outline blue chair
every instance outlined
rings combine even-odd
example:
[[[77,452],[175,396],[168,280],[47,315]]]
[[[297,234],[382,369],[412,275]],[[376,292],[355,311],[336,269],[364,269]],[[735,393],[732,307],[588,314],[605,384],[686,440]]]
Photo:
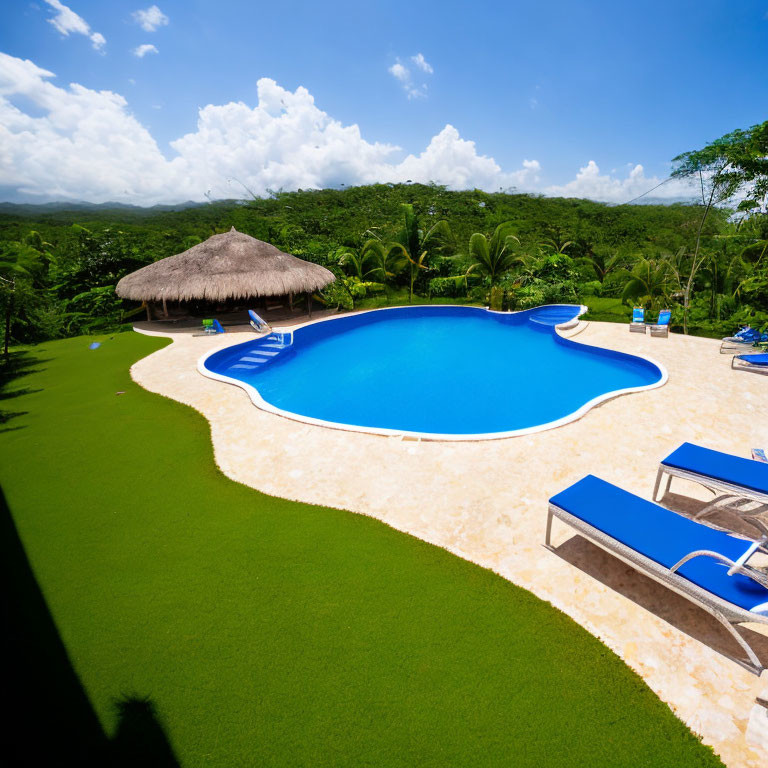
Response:
[[[271,332],[271,327],[253,310],[248,310],[250,321],[250,325],[259,333]]]
[[[656,324],[650,324],[650,332],[651,336],[664,337],[668,337],[669,325],[671,318],[671,309],[660,310]]]
[[[755,371],[768,372],[768,353],[757,353],[753,354],[745,354],[735,355],[732,359],[731,368],[735,369],[750,370]]]
[[[639,332],[645,334],[646,330],[645,317],[645,309],[642,307],[633,307],[632,320],[629,327],[630,332]]]
[[[592,475],[588,475],[550,499],[544,545],[551,549],[552,520],[556,517],[572,527],[581,535],[629,565],[698,605],[720,621],[747,655],[747,660],[733,659],[758,676],[765,667],[752,648],[734,626],[743,623],[768,624],[768,578],[765,573],[750,565],[749,561],[756,552],[767,553],[768,538],[753,541],[737,538],[723,531],[704,525],[630,493]]]

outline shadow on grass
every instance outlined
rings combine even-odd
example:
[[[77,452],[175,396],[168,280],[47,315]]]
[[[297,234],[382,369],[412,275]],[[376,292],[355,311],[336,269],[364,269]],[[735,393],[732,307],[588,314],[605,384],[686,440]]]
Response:
[[[118,726],[109,746],[110,759],[109,764],[115,768],[133,768],[137,766],[156,768],[178,768],[178,764],[169,741],[159,721],[153,704],[149,698],[137,696],[128,696],[116,702]]]
[[[116,704],[118,723],[114,737],[110,740],[105,734],[71,663],[29,563],[3,493],[0,488],[0,572],[2,576],[2,607],[5,639],[3,680],[6,702],[11,705],[3,719],[5,735],[1,761],[4,766],[78,765],[84,768],[142,766],[178,768],[178,762],[149,699],[136,696],[123,697]]]
[[[12,399],[41,391],[40,389],[22,388],[8,389],[9,385],[14,381],[24,376],[39,372],[44,369],[34,367],[49,361],[41,359],[28,350],[17,350],[10,353],[8,357],[0,357],[0,401]],[[27,411],[8,411],[0,409],[0,430],[0,434],[6,432],[24,428],[19,426],[10,428],[3,427],[6,423],[19,416],[25,415]]]

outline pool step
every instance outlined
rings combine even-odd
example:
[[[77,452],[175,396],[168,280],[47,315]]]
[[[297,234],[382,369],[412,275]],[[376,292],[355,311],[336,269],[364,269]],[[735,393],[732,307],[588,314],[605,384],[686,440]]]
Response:
[[[239,358],[229,369],[234,369],[247,370],[256,372],[269,363],[277,359],[283,352],[292,348],[292,340],[290,336],[281,335],[272,333],[259,340],[267,343],[260,343],[246,354]],[[286,342],[286,338],[291,340]]]
[[[549,327],[554,327],[574,321],[579,315],[582,308],[576,305],[555,305],[550,307],[544,307],[533,310],[527,319],[531,324]]]

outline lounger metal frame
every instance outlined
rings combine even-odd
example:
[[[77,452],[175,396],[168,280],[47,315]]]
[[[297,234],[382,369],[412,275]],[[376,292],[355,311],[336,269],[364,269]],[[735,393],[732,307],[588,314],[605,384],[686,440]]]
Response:
[[[720,347],[720,354],[729,354],[750,352],[750,350],[757,351],[757,349],[754,341],[747,341],[743,342],[722,340]]]
[[[666,465],[662,462],[659,466],[653,492],[652,499],[656,501],[662,478],[665,473],[668,477],[662,497],[668,492],[671,484],[672,478],[676,477],[689,480],[705,487],[713,493],[725,493],[738,498],[752,500],[764,504],[768,504],[768,494],[713,478],[708,476]]]
[[[768,366],[764,365],[759,365],[752,363],[748,360],[743,359],[743,355],[748,355],[751,353],[741,353],[732,357],[731,365],[731,369],[738,370],[747,370],[757,372],[768,373]],[[760,352],[755,352],[752,354],[763,354]]]
[[[750,567],[733,561],[717,553],[703,550],[689,553],[670,570],[629,547],[554,504],[549,503],[545,540],[545,546],[554,552],[551,541],[552,520],[556,517],[574,529],[586,539],[628,565],[697,605],[714,617],[722,624],[746,654],[748,660],[733,658],[735,662],[759,677],[765,668],[749,644],[736,629],[736,625],[746,623],[768,624],[768,616],[753,613],[722,599],[675,572],[688,560],[700,556],[712,557],[728,564],[730,568],[743,574],[768,587],[768,576]],[[768,549],[761,545],[759,550],[768,553]]]

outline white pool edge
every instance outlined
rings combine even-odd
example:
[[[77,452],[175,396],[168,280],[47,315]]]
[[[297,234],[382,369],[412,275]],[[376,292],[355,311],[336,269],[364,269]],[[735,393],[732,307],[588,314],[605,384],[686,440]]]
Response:
[[[211,371],[203,365],[209,357],[222,350],[214,349],[203,354],[197,361],[197,371],[207,378],[236,386],[244,390],[255,406],[264,411],[293,421],[342,431],[426,441],[451,442],[473,442],[504,439],[542,432],[560,427],[578,420],[595,407],[609,400],[625,395],[659,388],[665,385],[668,379],[667,369],[658,361],[646,355],[631,353],[617,353],[644,360],[657,367],[662,377],[652,384],[615,390],[600,395],[587,402],[576,411],[559,419],[530,427],[502,432],[471,434],[455,434],[427,433],[404,430],[361,426],[317,419],[281,409],[264,400],[255,387],[243,381]],[[292,333],[301,328],[320,323],[338,320],[350,315],[346,314],[309,321],[283,330],[274,327],[273,333]],[[589,310],[586,306],[580,305],[579,313],[572,319],[554,327],[555,332],[577,326],[580,316]],[[386,307],[362,311],[356,315],[399,309],[404,307]],[[484,308],[488,312],[507,315],[513,313],[499,312]],[[437,306],[466,308],[466,305],[446,305]],[[414,307],[433,307],[436,305],[407,305]],[[601,347],[594,348],[616,351]],[[544,307],[560,305],[540,305]],[[481,307],[474,308],[483,311]]]

